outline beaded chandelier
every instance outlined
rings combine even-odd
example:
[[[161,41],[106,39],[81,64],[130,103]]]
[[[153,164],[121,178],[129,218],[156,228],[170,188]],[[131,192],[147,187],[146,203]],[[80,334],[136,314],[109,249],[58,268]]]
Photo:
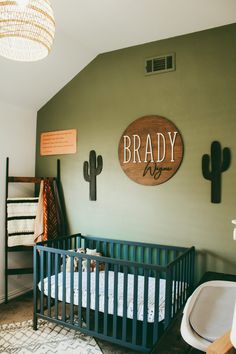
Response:
[[[9,0],[0,0],[0,55],[13,60],[30,62],[31,61],[36,61],[45,58],[51,50],[55,32],[55,24],[53,12],[49,0],[17,0],[13,1]]]

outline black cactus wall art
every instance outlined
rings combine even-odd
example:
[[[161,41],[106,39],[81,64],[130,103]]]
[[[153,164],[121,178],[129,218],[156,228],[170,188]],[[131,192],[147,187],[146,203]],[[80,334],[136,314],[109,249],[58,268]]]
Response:
[[[217,141],[213,141],[211,145],[211,156],[205,153],[202,157],[202,172],[204,178],[211,181],[211,203],[221,203],[221,193],[222,177],[222,173],[226,171],[229,168],[231,160],[231,153],[228,147],[221,149],[221,144]]]
[[[84,177],[85,181],[89,182],[89,190],[90,200],[92,201],[96,201],[97,199],[97,185],[96,181],[97,177],[101,172],[103,167],[103,160],[101,155],[96,156],[96,152],[93,150],[91,150],[89,156],[89,162],[87,161],[84,162],[83,169]]]

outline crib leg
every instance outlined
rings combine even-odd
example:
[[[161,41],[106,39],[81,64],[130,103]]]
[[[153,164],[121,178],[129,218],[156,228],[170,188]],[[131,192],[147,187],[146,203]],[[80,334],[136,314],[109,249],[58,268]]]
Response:
[[[38,325],[38,320],[37,315],[38,314],[34,313],[33,318],[33,330],[35,330],[36,332]]]
[[[37,287],[38,279],[38,274],[40,274],[39,263],[39,254],[34,246],[33,268],[34,266],[33,281],[33,330],[37,331],[38,321],[37,313],[38,301],[38,291]]]

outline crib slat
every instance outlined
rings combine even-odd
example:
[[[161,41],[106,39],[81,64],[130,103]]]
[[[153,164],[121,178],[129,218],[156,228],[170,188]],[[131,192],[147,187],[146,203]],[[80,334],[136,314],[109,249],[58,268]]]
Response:
[[[114,258],[114,244],[112,241],[110,244],[110,257],[113,258]]]
[[[51,254],[49,251],[47,254],[47,270],[48,286],[48,293],[47,302],[48,316],[51,317]]]
[[[57,320],[58,318],[58,272],[59,262],[58,260],[59,254],[56,253],[55,256],[55,316]]]
[[[82,258],[78,258],[78,321],[79,327],[82,327],[82,274],[83,276],[82,269]]]
[[[104,254],[103,251],[104,245],[103,247],[104,243],[103,241],[99,241],[98,246],[96,243],[97,247],[96,248],[98,252],[102,252],[100,253]]]
[[[165,304],[165,311],[164,328],[166,329],[168,326],[170,322],[171,316],[172,298],[172,270],[171,268],[167,268],[166,275],[166,285]]]
[[[136,262],[136,246],[134,245],[132,246],[133,258],[133,262]]]
[[[107,256],[107,243],[105,240],[103,243],[103,249],[101,251],[104,256]]]
[[[40,254],[40,280],[41,286],[40,303],[40,313],[43,314],[44,312],[44,251],[41,251]]]
[[[191,252],[189,252],[188,259],[188,296],[190,292],[191,282]]]
[[[90,279],[91,281],[90,274],[90,263],[91,263],[90,259],[87,259],[87,297],[86,314],[86,321],[87,329],[90,329],[90,298],[91,284]]]
[[[33,320],[33,327],[35,331],[37,328],[37,322],[38,304],[38,265],[38,254],[36,248],[37,247],[34,247],[33,252],[33,266],[34,270],[33,277],[33,291],[34,301]]]
[[[144,263],[144,249],[145,248],[141,247],[141,255],[140,253],[141,261],[140,259],[141,263]]]
[[[143,315],[143,323],[142,346],[146,347],[147,345],[147,333],[148,321],[147,323],[148,315],[148,291],[149,279],[148,274],[149,276],[149,271],[150,270],[146,269],[144,271],[144,296]]]
[[[178,277],[178,281],[177,290],[178,288],[177,293],[178,297],[177,298],[177,310],[181,309],[180,308],[180,260],[177,264]]]
[[[159,297],[160,297],[159,293],[160,289],[160,283],[159,285],[160,279],[160,275],[157,270],[156,272],[155,270],[155,297],[154,318],[153,335],[153,345],[158,339],[159,321],[159,311],[160,301]]]
[[[123,311],[122,328],[122,340],[125,341],[126,341],[127,327],[127,299],[128,281],[128,271],[127,266],[124,267],[123,282]]]
[[[70,320],[71,324],[74,324],[74,257],[70,257]]]
[[[80,236],[77,236],[76,239],[76,248],[81,248],[81,240]]]
[[[179,285],[179,308],[181,308],[182,302],[182,290],[181,292],[182,288],[182,261],[180,258],[179,265],[180,276]]]
[[[169,256],[168,249],[165,249],[165,264],[166,266],[169,262]]]
[[[186,278],[186,284],[187,282],[186,289],[186,297],[188,297],[189,288],[190,280],[190,271],[189,273],[190,265],[190,251],[187,256],[187,260],[186,273],[187,271]]]
[[[195,255],[191,252],[190,251],[189,266],[189,291],[190,295],[193,289],[194,275],[192,272],[192,270],[191,266],[192,262],[195,257]]]
[[[62,269],[63,267],[62,276],[62,308],[62,321],[64,321],[65,323],[66,317],[66,256],[64,255],[62,256],[63,262],[63,264]]]
[[[55,273],[55,253],[51,253],[51,274],[54,275]]]
[[[123,249],[124,257],[123,258],[128,261],[129,259],[129,246],[130,245],[126,244],[124,246],[123,244]],[[122,266],[122,270],[120,271],[124,272],[124,266]]]
[[[98,321],[99,305],[99,263],[100,262],[96,261],[96,266],[95,275],[96,279],[95,290],[95,332],[98,332]]]
[[[107,263],[105,263],[105,273],[104,290],[104,324],[104,335],[108,336],[107,335],[108,329],[108,300],[109,302],[108,293],[108,289],[109,285],[108,282],[108,278],[109,272],[108,274],[109,267],[108,269],[109,264]]]
[[[174,261],[177,257],[177,250],[175,248],[174,253]]]
[[[182,258],[179,262],[180,266],[180,277],[179,288],[179,292],[180,300],[179,298],[180,308],[182,305],[182,286],[183,270],[183,263]]]
[[[113,315],[113,338],[116,338],[117,334],[117,309],[118,291],[118,286],[119,288],[118,279],[118,266],[119,265],[115,264],[114,269],[114,287],[113,285],[114,293],[114,298]]]
[[[184,303],[184,285],[185,269],[185,258],[183,258],[182,263],[182,269],[181,284],[181,305],[185,304]]]
[[[187,297],[188,281],[188,255],[186,255],[185,264],[185,296],[184,300],[186,303]]]
[[[157,250],[157,265],[161,265],[160,256],[160,254],[161,252],[159,248]]]
[[[148,264],[152,264],[152,249],[150,246],[148,249]]]
[[[187,257],[185,257],[184,268],[184,303],[186,302],[187,298]]]
[[[141,263],[144,263],[144,247],[141,247],[141,256],[140,254],[141,259]],[[141,268],[141,273],[139,274],[144,275],[144,270],[145,269]]]
[[[124,258],[125,260],[129,260],[129,246],[130,245],[126,244],[123,246],[125,247],[124,252]]]
[[[136,254],[137,254],[136,250],[136,246],[134,245],[133,244],[131,249],[132,251],[132,262],[136,262]],[[135,269],[135,267],[132,267],[132,273],[134,273]]]
[[[119,244],[121,243],[117,244],[118,252],[118,259],[121,259],[121,244]]]
[[[190,277],[191,281],[190,292],[192,292],[194,288],[194,279],[195,263],[195,253],[194,249],[191,249],[191,263],[190,261],[191,265],[191,275]]]
[[[121,244],[119,243],[117,244],[116,244],[118,251],[118,259],[119,259],[123,258],[121,256]],[[121,269],[120,270],[121,266],[119,264],[118,269],[119,273]]]
[[[186,254],[185,261],[184,276],[184,302],[186,302],[187,298],[187,267],[188,259]]]
[[[139,268],[135,267],[134,272],[134,277],[133,294],[133,314],[132,331],[132,344],[135,345],[136,345],[137,339],[137,307],[138,289],[138,269]]]
[[[173,274],[174,286],[173,293],[174,291],[173,307],[173,312],[174,316],[176,312],[176,304],[178,300],[177,301],[178,297],[178,294],[176,293],[177,281],[177,267],[175,264],[173,268]]]

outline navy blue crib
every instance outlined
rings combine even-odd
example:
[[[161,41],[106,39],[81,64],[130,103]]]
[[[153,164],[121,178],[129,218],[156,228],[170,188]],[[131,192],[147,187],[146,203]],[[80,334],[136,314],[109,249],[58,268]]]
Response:
[[[182,307],[193,290],[194,282],[194,267],[195,251],[194,247],[186,248],[117,240],[87,236],[76,234],[53,241],[48,241],[34,247],[34,317],[33,326],[36,331],[39,318],[53,322],[82,332],[86,334],[143,352],[150,352]],[[80,247],[94,249],[102,253],[101,257],[74,252]],[[96,260],[94,272],[90,272],[90,265]],[[86,271],[82,273],[82,268],[86,259]],[[76,258],[78,268],[74,270],[74,262]],[[70,270],[68,273],[68,261],[70,266]]]

